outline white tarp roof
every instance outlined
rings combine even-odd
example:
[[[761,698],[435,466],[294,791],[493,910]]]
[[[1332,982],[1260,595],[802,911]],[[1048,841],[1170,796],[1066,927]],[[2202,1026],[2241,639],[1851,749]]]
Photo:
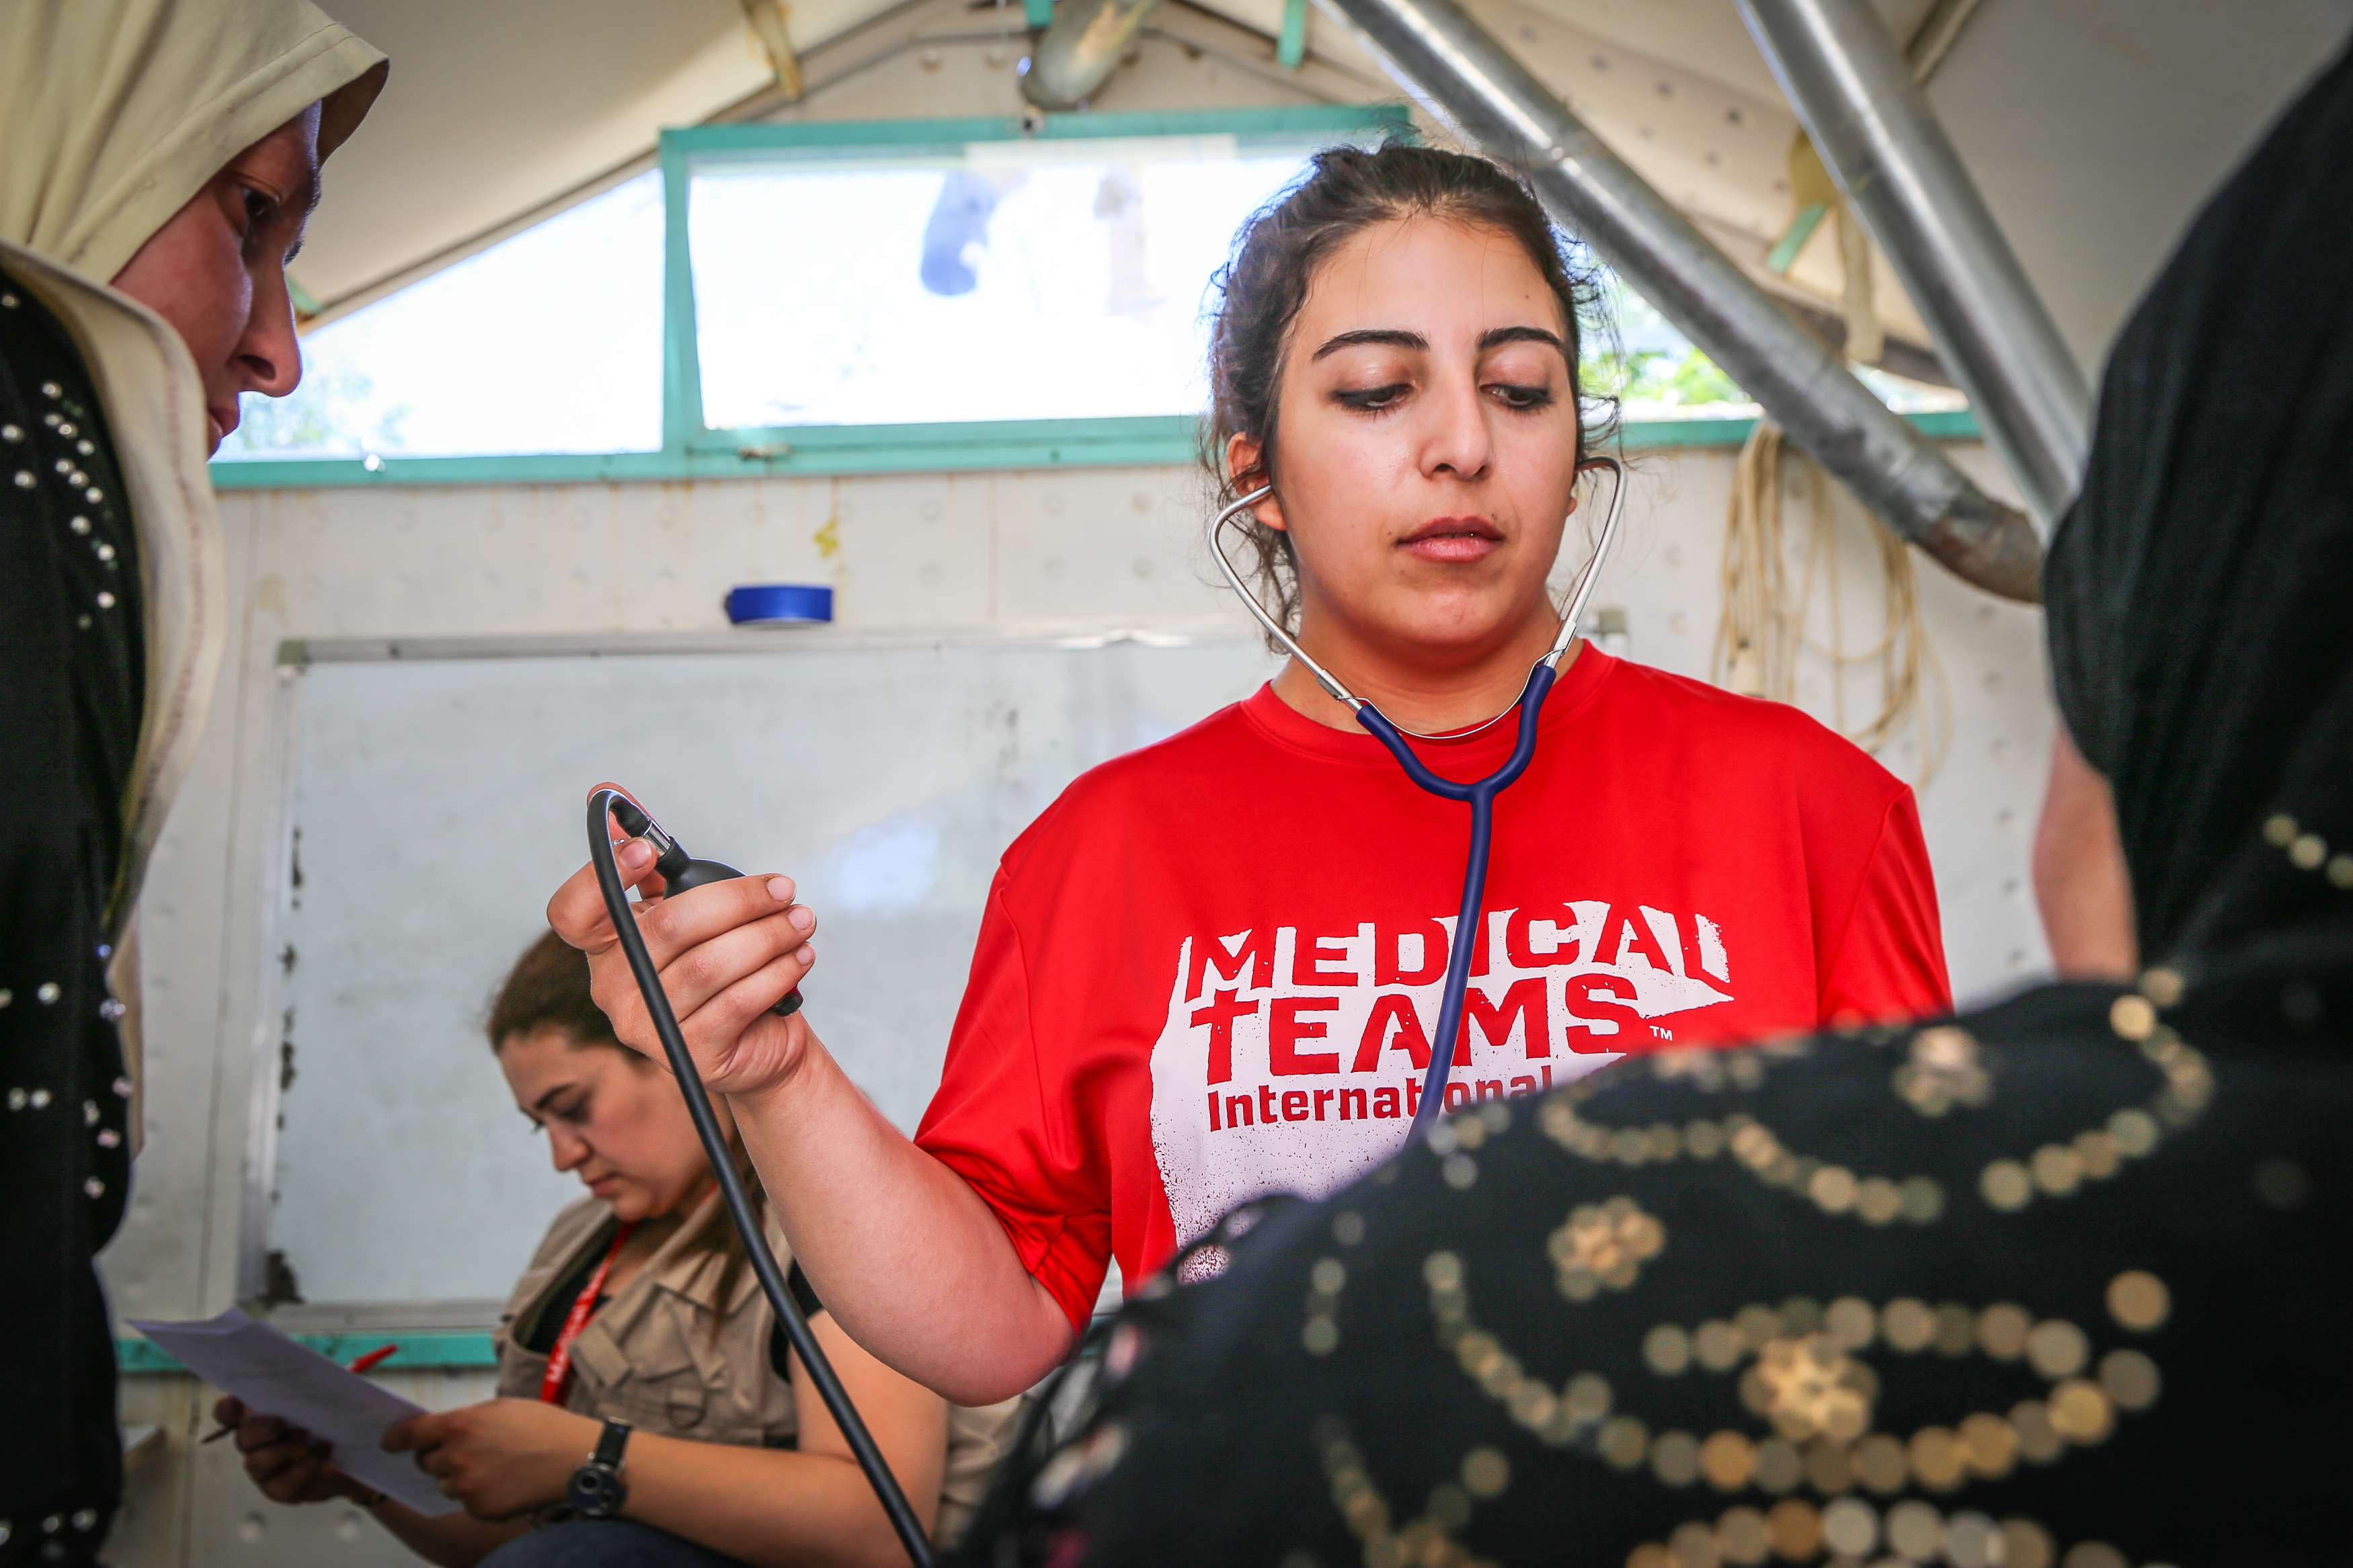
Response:
[[[326,0],[332,13],[394,57],[392,83],[363,132],[337,156],[297,279],[328,307],[431,263],[649,151],[659,128],[709,120],[773,87],[773,67],[747,16],[746,4],[783,9],[794,45],[806,52],[891,9],[888,0]],[[2094,366],[2126,310],[2189,215],[2269,119],[2353,29],[2353,0],[1981,0],[1932,79],[1929,96],[2076,353]],[[1788,217],[1789,196],[1777,186],[1794,124],[1730,0],[1472,0],[1472,7],[1635,165],[1721,234],[1768,243]],[[1899,40],[1962,0],[1875,0]],[[1208,8],[1271,35],[1282,0],[1208,0]],[[1370,72],[1337,25],[1320,14],[1311,20],[1311,48]],[[1004,29],[1019,53],[1021,8],[982,2],[966,12],[970,30]],[[1817,240],[1798,274],[1817,294],[1834,290],[1829,244]],[[1891,282],[1883,291],[1890,327],[1918,336],[1917,323]],[[1008,64],[1005,111],[1019,107]],[[1102,105],[1117,108],[1116,77]]]

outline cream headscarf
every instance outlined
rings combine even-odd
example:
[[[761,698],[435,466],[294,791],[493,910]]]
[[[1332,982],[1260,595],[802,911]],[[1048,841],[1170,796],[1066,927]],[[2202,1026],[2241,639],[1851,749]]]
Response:
[[[385,58],[304,0],[14,0],[0,8],[0,121],[7,125],[7,155],[0,163],[0,237],[97,282],[111,279],[152,235],[237,154],[313,103],[324,101],[318,150],[324,160],[358,125],[385,80]]]
[[[197,370],[177,331],[151,310],[108,286],[110,279],[236,154],[319,101],[322,160],[354,130],[385,81],[385,58],[304,0],[0,0],[0,267],[39,297],[73,334],[104,409],[137,534],[146,617],[145,712],[124,810],[124,864],[108,914],[118,949],[111,982],[131,1012],[121,1021],[125,1053],[138,1079],[140,1016],[131,920],[142,875],[174,795],[192,760],[219,668],[227,627],[220,530],[208,474],[206,406]]]

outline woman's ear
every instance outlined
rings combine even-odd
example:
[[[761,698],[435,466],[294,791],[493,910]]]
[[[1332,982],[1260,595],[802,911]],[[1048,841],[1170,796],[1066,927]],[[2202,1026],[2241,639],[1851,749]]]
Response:
[[[1254,437],[1238,432],[1229,437],[1226,454],[1228,474],[1237,477],[1237,489],[1244,494],[1270,483],[1261,468],[1262,448]],[[1287,528],[1278,497],[1271,493],[1251,509],[1251,516],[1260,523],[1278,532]]]
[[[1620,484],[1624,482],[1623,467],[1609,459],[1600,458],[1588,457],[1580,459],[1576,466],[1576,475],[1581,479],[1597,473],[1611,473],[1613,482]],[[1573,488],[1567,514],[1572,516],[1583,504],[1583,496]]]

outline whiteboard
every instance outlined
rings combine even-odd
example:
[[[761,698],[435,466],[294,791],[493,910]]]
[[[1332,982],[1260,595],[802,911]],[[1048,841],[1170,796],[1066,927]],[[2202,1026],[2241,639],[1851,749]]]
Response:
[[[268,1209],[258,1230],[309,1304],[399,1304],[503,1299],[555,1210],[580,1193],[514,1109],[480,1026],[493,989],[542,925],[546,897],[585,858],[584,795],[599,779],[623,782],[695,853],[754,871],[788,871],[822,918],[821,956],[807,992],[828,1047],[890,1119],[911,1131],[935,1085],[990,879],[1004,847],[1082,770],[1176,731],[1252,689],[1274,667],[1254,641],[1006,643],[525,657],[364,659],[289,667],[295,687],[287,889],[278,942],[285,1010]]]

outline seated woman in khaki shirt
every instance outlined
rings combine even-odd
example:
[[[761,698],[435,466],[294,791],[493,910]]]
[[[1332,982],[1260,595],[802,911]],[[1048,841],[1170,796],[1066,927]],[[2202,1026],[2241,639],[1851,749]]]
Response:
[[[218,1406],[263,1493],[284,1503],[354,1499],[425,1560],[451,1568],[621,1564],[718,1568],[724,1564],[898,1563],[904,1556],[839,1433],[788,1349],[726,1217],[681,1100],[662,1069],[618,1045],[591,998],[582,956],[549,934],[525,952],[494,1001],[486,1028],[519,1108],[547,1138],[556,1168],[577,1173],[591,1194],[557,1215],[510,1300],[497,1334],[500,1397],[394,1427],[386,1447],[409,1448],[465,1511],[425,1517],[350,1479],[306,1434],[225,1398]],[[954,1408],[861,1352],[822,1310],[796,1267],[792,1285],[827,1352],[926,1527],[951,1541],[968,1517],[1010,1436],[1018,1400],[976,1411]],[[628,1495],[617,1520],[556,1518],[570,1476],[596,1447],[607,1416],[632,1424],[621,1470]],[[551,1380],[550,1355],[562,1342],[568,1363]]]

